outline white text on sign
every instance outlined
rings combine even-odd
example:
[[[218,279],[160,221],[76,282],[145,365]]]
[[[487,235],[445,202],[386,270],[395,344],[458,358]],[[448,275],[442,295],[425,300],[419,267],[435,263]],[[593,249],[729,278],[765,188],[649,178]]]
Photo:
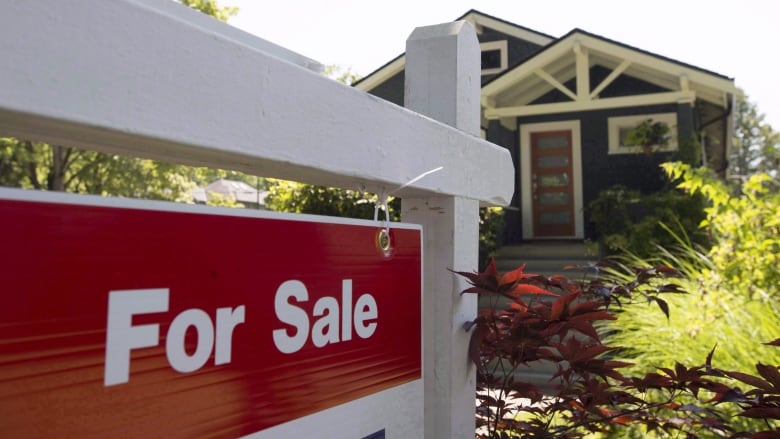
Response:
[[[319,348],[334,343],[351,340],[353,327],[358,336],[365,339],[371,337],[376,329],[378,313],[376,301],[371,294],[366,293],[358,297],[353,314],[352,305],[352,280],[342,280],[342,291],[341,304],[335,297],[323,296],[314,305],[313,316],[318,317],[310,331],[309,316],[303,308],[290,303],[290,299],[294,299],[298,302],[308,302],[308,291],[302,282],[295,280],[286,281],[277,290],[274,303],[276,315],[280,321],[296,328],[295,334],[290,335],[288,329],[281,328],[273,331],[274,344],[281,353],[293,353],[299,351],[311,336],[312,343]]]
[[[130,350],[138,348],[154,347],[159,344],[159,324],[132,325],[133,315],[167,312],[169,305],[169,289],[118,290],[109,292],[104,385],[109,386],[129,382]],[[232,337],[234,328],[245,321],[245,305],[234,308],[226,307],[216,309],[216,332],[214,323],[208,313],[203,310],[195,308],[186,310],[176,316],[169,327],[166,338],[166,356],[171,367],[180,372],[192,372],[203,367],[214,350],[214,365],[231,363]],[[197,333],[197,345],[194,353],[188,354],[185,349],[184,338],[189,326],[194,327]]]
[[[327,345],[351,340],[353,329],[359,338],[367,339],[373,335],[377,327],[378,309],[376,301],[370,293],[363,293],[352,306],[352,280],[342,280],[341,302],[336,297],[322,296],[314,304],[312,315],[315,319],[312,327],[307,311],[296,304],[309,301],[309,295],[305,285],[301,281],[291,280],[281,283],[276,292],[274,302],[276,318],[289,327],[272,330],[273,344],[281,353],[291,354],[300,350],[310,338],[314,347],[321,348]],[[169,288],[117,290],[109,292],[105,360],[104,386],[109,386],[127,383],[130,377],[131,350],[153,347],[160,345],[160,323],[133,324],[133,317],[144,314],[165,313],[169,308]],[[214,320],[206,310],[195,308],[184,310],[175,317],[169,326],[165,339],[165,350],[168,363],[174,370],[184,373],[193,372],[205,366],[210,357],[214,354],[214,365],[225,365],[232,361],[233,333],[236,327],[246,321],[245,304],[234,307],[217,307]],[[185,348],[185,335],[191,326],[198,336],[195,351],[189,354]]]

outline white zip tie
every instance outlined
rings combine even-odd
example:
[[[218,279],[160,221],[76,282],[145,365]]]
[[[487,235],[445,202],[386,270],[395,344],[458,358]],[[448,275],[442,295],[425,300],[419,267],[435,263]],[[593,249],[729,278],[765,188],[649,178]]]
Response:
[[[377,242],[383,251],[388,251],[390,248],[390,222],[388,202],[389,196],[413,184],[423,178],[444,168],[442,165],[438,167],[425,172],[417,176],[395,189],[387,193],[384,188],[382,188],[375,203],[374,214],[374,222],[378,221],[378,212],[381,207],[385,212],[385,217],[384,226],[380,232],[379,238]],[[385,239],[381,238],[384,232]]]
[[[418,181],[426,176],[439,171],[443,169],[444,167],[443,166],[439,166],[439,167],[432,169],[421,174],[394,190],[387,195],[391,195],[396,192]]]

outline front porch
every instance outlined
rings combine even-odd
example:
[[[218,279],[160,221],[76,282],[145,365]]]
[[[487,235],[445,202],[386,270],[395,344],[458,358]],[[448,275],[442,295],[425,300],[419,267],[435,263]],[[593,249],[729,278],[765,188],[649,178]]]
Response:
[[[527,241],[520,244],[501,247],[496,253],[495,259],[496,267],[499,272],[511,271],[523,264],[527,264],[525,272],[549,276],[553,274],[563,274],[569,277],[577,277],[581,272],[563,269],[568,266],[582,266],[599,261],[597,245],[588,241],[576,240],[537,240],[535,241]]]
[[[520,244],[504,246],[497,251],[495,258],[496,269],[501,273],[517,269],[521,264],[526,264],[525,272],[547,276],[561,274],[573,279],[579,279],[593,273],[587,270],[563,269],[574,266],[585,266],[599,261],[597,244],[588,241],[576,240],[538,240],[524,242]],[[556,370],[556,364],[546,361],[539,361],[529,364],[528,368],[520,368],[517,372],[515,378],[538,386],[545,391],[550,391],[553,384],[549,380]],[[483,296],[479,304],[479,309],[484,309],[490,306],[490,302]],[[495,305],[500,308],[506,304],[504,299]]]

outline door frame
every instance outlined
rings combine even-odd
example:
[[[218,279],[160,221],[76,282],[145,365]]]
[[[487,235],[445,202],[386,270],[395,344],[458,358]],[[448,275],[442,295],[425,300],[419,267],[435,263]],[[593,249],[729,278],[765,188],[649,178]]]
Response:
[[[575,232],[573,236],[563,236],[545,237],[545,239],[584,239],[584,226],[582,178],[582,166],[580,124],[579,120],[520,124],[520,168],[519,173],[521,192],[522,235],[524,240],[531,240],[535,238],[533,227],[533,209],[531,183],[531,134],[536,132],[559,131],[571,131],[572,153],[573,202]]]

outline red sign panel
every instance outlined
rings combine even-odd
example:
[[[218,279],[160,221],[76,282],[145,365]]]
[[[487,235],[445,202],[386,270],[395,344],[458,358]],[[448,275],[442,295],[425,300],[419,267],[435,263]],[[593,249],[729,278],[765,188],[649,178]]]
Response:
[[[37,195],[7,190],[0,193],[1,271],[0,342],[0,437],[235,437],[250,434],[421,378],[421,232],[417,227],[399,226],[391,229],[392,250],[383,253],[375,244],[379,225],[367,222],[292,218],[257,213],[182,207],[169,208],[160,203],[97,201],[91,197]]]

